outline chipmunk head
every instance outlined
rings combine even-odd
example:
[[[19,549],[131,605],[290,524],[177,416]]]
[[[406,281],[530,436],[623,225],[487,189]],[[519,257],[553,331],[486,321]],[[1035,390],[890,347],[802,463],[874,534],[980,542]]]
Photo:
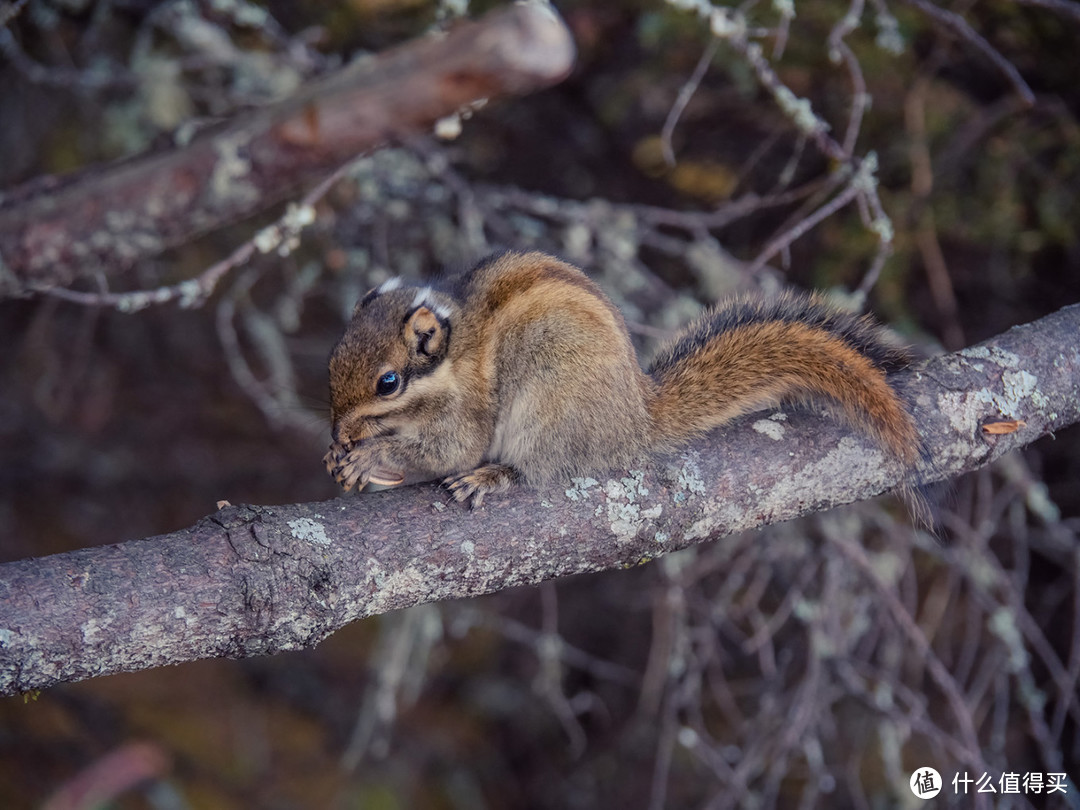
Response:
[[[447,356],[451,334],[452,301],[429,288],[405,288],[395,277],[367,293],[356,306],[349,326],[333,351],[329,362],[331,406],[334,442],[346,447],[375,436],[392,434],[416,419],[424,408],[431,406],[433,378]]]

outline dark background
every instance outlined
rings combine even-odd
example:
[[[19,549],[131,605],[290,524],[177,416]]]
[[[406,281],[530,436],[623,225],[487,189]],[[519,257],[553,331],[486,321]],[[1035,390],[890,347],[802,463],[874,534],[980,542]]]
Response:
[[[940,493],[941,538],[915,534],[893,502],[866,504],[707,546],[638,568],[379,617],[344,629],[314,651],[246,661],[209,661],[55,688],[33,698],[0,700],[0,807],[36,807],[83,768],[135,740],[165,756],[157,778],[115,800],[121,808],[675,807],[780,806],[856,807],[907,800],[910,771],[931,764],[948,777],[962,767],[945,693],[876,587],[835,551],[839,537],[862,543],[967,702],[984,757],[999,772],[1065,771],[1078,778],[1080,440],[1074,427]],[[844,292],[861,284],[877,245],[853,206],[823,221],[758,274],[745,271],[767,242],[813,209],[791,205],[758,210],[720,229],[682,227],[679,214],[707,210],[750,191],[764,194],[824,178],[836,165],[800,137],[739,56],[722,43],[673,133],[676,168],[663,164],[657,135],[708,42],[703,22],[660,3],[557,2],[580,48],[576,72],[556,89],[482,109],[453,143],[426,140],[375,155],[329,193],[298,251],[235,270],[202,309],[153,308],[134,314],[78,306],[47,295],[0,302],[0,558],[9,560],[174,531],[213,511],[218,500],[274,504],[336,497],[320,461],[328,436],[325,361],[356,296],[393,273],[413,278],[471,262],[491,246],[540,246],[584,264],[623,306],[643,349],[725,291],[790,285]],[[1077,16],[1006,1],[951,6],[1021,74],[1037,96],[1029,109],[985,56],[911,5],[889,4],[903,42],[899,54],[879,47],[874,3],[848,38],[872,97],[854,152],[878,154],[881,199],[895,229],[895,251],[870,295],[870,308],[923,354],[960,348],[1080,300],[1080,135],[1076,73]],[[70,1],[28,3],[7,26],[0,63],[0,188],[151,148],[167,148],[172,129],[277,97],[362,50],[378,50],[428,30],[439,14],[433,4],[400,0],[251,5]],[[849,74],[829,60],[826,39],[848,6],[800,3],[775,71],[842,136],[853,92]],[[161,256],[114,281],[124,289],[151,288],[199,273],[282,212],[279,208]],[[756,26],[776,27],[777,12],[762,5],[747,12]],[[221,342],[235,329],[239,354]]]

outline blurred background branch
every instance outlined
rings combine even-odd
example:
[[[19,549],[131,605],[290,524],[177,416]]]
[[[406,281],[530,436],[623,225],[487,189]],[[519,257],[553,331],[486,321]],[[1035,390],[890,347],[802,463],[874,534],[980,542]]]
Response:
[[[47,291],[87,275],[108,276],[191,239],[195,235],[263,210],[301,185],[330,172],[366,150],[432,127],[437,121],[497,97],[534,91],[567,76],[575,55],[571,38],[555,14],[534,3],[508,7],[480,21],[462,23],[443,36],[423,38],[345,67],[309,83],[284,100],[231,116],[222,124],[180,139],[169,149],[57,178],[41,178],[0,195],[0,261],[10,294]],[[213,284],[195,284],[179,297],[188,306],[206,296]],[[96,299],[90,294],[80,302],[117,304],[116,298]],[[279,239],[270,248],[256,244],[263,253],[281,244]],[[133,306],[131,297],[119,301]]]

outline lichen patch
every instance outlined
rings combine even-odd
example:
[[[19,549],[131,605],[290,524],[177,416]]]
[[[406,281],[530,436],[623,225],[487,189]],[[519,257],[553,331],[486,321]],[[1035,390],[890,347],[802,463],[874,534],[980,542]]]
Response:
[[[321,545],[331,545],[331,540],[327,535],[322,524],[310,518],[299,518],[287,522],[293,536],[296,539]]]
[[[657,519],[662,513],[662,506],[658,504],[648,508],[643,508],[639,500],[648,496],[649,490],[643,483],[644,475],[641,470],[630,471],[629,476],[619,479],[609,479],[604,486],[604,492],[607,497],[606,516],[610,528],[619,543],[626,543],[632,541],[647,521]]]
[[[1004,367],[1015,368],[1020,365],[1020,358],[1016,354],[997,347],[974,346],[961,350],[958,354],[963,357],[970,359],[985,359]]]
[[[775,421],[771,419],[759,419],[752,424],[752,428],[756,431],[776,441],[782,440],[785,434],[784,426],[777,421]]]
[[[590,477],[576,477],[571,479],[573,486],[565,490],[565,494],[568,499],[575,502],[586,500],[589,498],[589,490],[594,487],[599,486],[599,482],[595,479]]]
[[[706,491],[704,480],[698,463],[699,455],[696,451],[689,451],[683,455],[683,462],[676,475],[676,491],[673,498],[677,504],[685,503],[692,495],[703,495]]]
[[[1002,389],[1000,393],[987,388],[971,391],[955,391],[942,393],[938,399],[939,409],[947,415],[954,430],[964,435],[970,435],[976,431],[991,409],[999,415],[1008,419],[1021,419],[1027,410],[1024,401],[1028,399],[1038,408],[1044,408],[1047,399],[1038,389],[1038,378],[1025,370],[1005,372],[1002,376]]]

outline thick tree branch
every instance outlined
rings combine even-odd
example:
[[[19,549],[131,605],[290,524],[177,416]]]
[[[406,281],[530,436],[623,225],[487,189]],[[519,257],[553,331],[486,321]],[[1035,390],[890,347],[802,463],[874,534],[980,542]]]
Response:
[[[699,542],[883,493],[901,482],[901,470],[865,441],[829,421],[805,412],[782,420],[760,413],[702,440],[682,454],[619,477],[577,480],[544,490],[519,489],[472,513],[451,502],[443,490],[422,486],[313,504],[227,507],[183,531],[142,540],[0,565],[0,692],[9,694],[104,674],[218,656],[242,657],[311,646],[354,619],[425,602],[476,595],[574,573],[624,567]],[[933,459],[921,475],[927,481],[959,475],[1080,420],[1080,304],[961,352],[933,359],[901,376]],[[1005,422],[1002,433],[986,431],[985,424]]]
[[[531,92],[563,79],[573,65],[574,47],[569,32],[553,12],[537,4],[519,4],[491,13],[480,21],[462,23],[445,35],[422,38],[353,65],[308,86],[292,98],[237,116],[225,125],[202,133],[186,146],[91,169],[66,178],[37,180],[0,196],[0,294],[65,285],[86,274],[116,272],[211,229],[268,207],[302,184],[313,182],[354,156],[394,138],[428,129],[435,121],[493,97]]]

